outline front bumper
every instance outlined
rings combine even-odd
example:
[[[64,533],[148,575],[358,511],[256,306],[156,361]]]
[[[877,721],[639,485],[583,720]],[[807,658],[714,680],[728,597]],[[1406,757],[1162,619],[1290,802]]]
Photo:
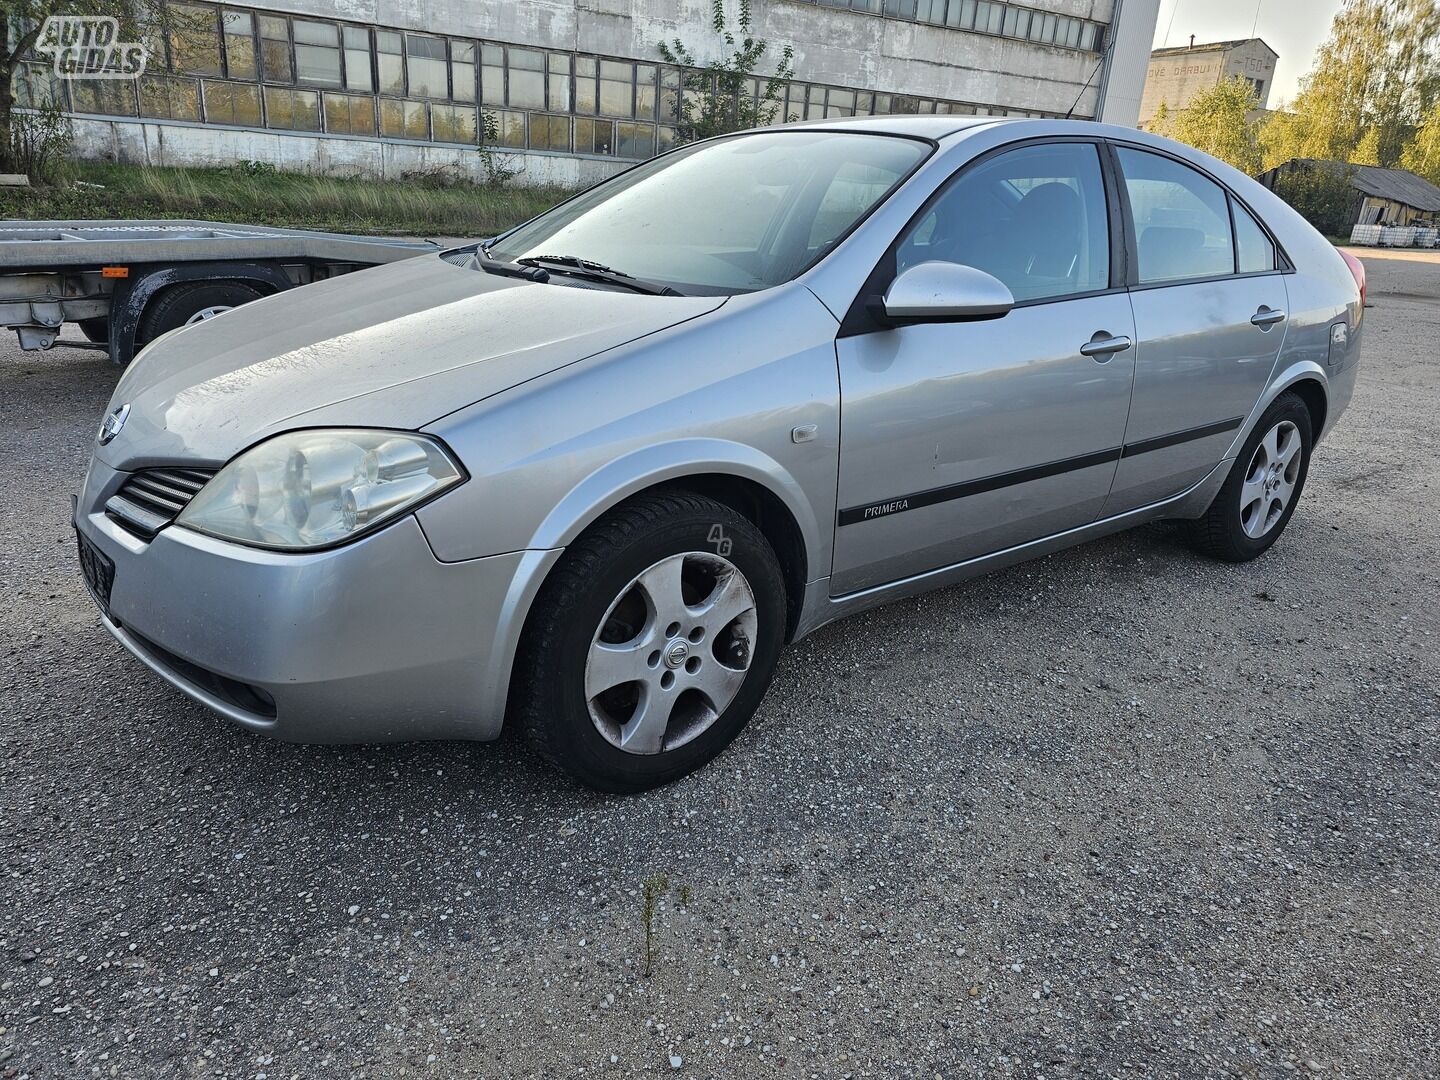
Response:
[[[315,553],[289,554],[246,548],[171,525],[147,544],[104,515],[103,503],[124,477],[97,461],[93,462],[74,518],[77,530],[115,564],[105,627],[131,652],[181,691],[242,726],[280,739],[301,742],[361,742],[424,739],[491,739],[500,733],[511,656],[531,591],[526,582],[549,565],[551,552],[519,552],[453,563],[438,562],[415,519],[410,516],[348,546]]]

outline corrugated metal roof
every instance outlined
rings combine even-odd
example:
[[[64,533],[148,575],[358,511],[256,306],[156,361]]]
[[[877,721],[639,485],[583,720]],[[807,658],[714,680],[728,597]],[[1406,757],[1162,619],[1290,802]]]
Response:
[[[1254,41],[1260,44],[1278,58],[1278,53],[1260,38],[1249,38],[1207,43],[1198,43],[1193,46],[1182,46],[1157,49],[1152,51],[1151,56],[1156,57],[1179,55],[1189,53],[1205,53],[1221,51],[1228,51]]]
[[[1289,169],[1292,165],[1318,166],[1331,170],[1351,170],[1351,183],[1358,191],[1373,197],[1395,201],[1425,212],[1440,212],[1440,188],[1421,177],[1407,170],[1360,166],[1324,159],[1294,159],[1274,171]]]

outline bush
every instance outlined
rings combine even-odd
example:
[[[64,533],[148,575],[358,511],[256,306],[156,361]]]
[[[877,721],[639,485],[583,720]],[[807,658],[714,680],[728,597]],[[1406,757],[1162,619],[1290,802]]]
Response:
[[[1346,168],[1328,168],[1321,166],[1296,164],[1277,174],[1272,189],[1313,226],[1327,236],[1348,236],[1355,222],[1354,207],[1357,200],[1355,190],[1351,185],[1353,170]]]
[[[2,156],[15,171],[27,174],[33,183],[55,182],[59,170],[70,154],[73,138],[70,122],[58,104],[50,100],[31,112],[17,111],[11,114],[10,127],[6,136],[8,143]]]

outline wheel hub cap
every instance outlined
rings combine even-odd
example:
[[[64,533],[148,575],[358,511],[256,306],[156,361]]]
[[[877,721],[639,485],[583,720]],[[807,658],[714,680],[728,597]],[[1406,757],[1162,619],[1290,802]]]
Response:
[[[674,670],[682,666],[690,654],[689,643],[681,638],[668,643],[663,651],[665,667]]]

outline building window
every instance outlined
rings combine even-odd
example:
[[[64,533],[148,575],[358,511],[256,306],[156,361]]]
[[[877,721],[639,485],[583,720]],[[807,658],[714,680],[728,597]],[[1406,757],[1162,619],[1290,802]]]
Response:
[[[445,39],[415,34],[406,34],[406,62],[408,77],[408,94],[413,97],[445,99],[449,97]]]
[[[600,60],[599,65],[599,112],[604,115],[629,117],[634,115],[634,64],[608,60]]]
[[[569,152],[571,148],[571,122],[568,116],[533,114],[530,118],[530,131],[529,146],[534,149],[562,152]]]
[[[111,115],[137,116],[134,83],[128,80],[77,79],[71,81],[71,91],[74,110],[78,112]]]
[[[1089,51],[1100,51],[1102,25],[1077,18],[1051,16],[999,0],[800,0],[828,7],[843,7],[899,19],[917,21],[959,30],[1013,37]]]
[[[323,97],[326,130],[332,133],[360,135],[374,135],[377,129],[374,98],[366,96],[326,93]]]
[[[487,125],[493,125],[493,139],[486,140],[488,145],[513,148],[524,148],[526,144],[525,129],[525,112],[502,110],[486,110]]]
[[[461,143],[473,146],[477,144],[477,114],[474,106],[461,106],[441,104],[431,105],[431,119],[433,127],[433,137],[435,142]]]
[[[612,121],[577,117],[574,123],[574,133],[575,139],[574,148],[576,153],[600,155],[613,155],[614,126]]]
[[[628,158],[648,158],[655,154],[655,124],[626,122],[616,123],[616,156]]]
[[[262,127],[262,117],[259,87],[251,84],[216,82],[207,80],[203,84],[203,97],[207,122],[221,124],[254,127]]]
[[[200,120],[199,87],[196,79],[146,75],[139,82],[140,115],[167,119],[196,121]]]
[[[287,20],[281,17],[259,16],[261,42],[261,67],[264,80],[268,82],[287,83],[294,81]]]
[[[398,32],[376,30],[375,35],[375,42],[378,78],[378,89],[381,94],[403,95],[405,91],[402,38]]]
[[[222,23],[227,75],[233,79],[255,80],[257,75],[254,30],[254,16],[250,13],[227,9],[223,12]]]
[[[507,104],[517,108],[544,109],[546,103],[544,58],[542,52],[511,47],[507,50],[508,90]]]
[[[224,73],[221,65],[219,24],[217,9],[188,3],[172,3],[168,9],[173,22],[169,29],[169,45],[173,69],[178,72],[218,76]]]
[[[15,105],[22,108],[40,108],[58,101],[63,109],[65,103],[62,84],[55,75],[51,64],[23,63],[17,67],[12,83],[12,90]]]
[[[546,107],[553,112],[571,112],[570,90],[571,86],[571,58],[569,53],[548,53],[547,58],[547,98]]]
[[[575,97],[574,112],[581,114],[594,114],[597,110],[597,97],[596,80],[598,61],[594,56],[577,56],[575,60]]]
[[[266,86],[264,90],[267,125],[271,129],[310,131],[321,131],[318,94],[314,91]]]
[[[345,25],[342,29],[342,39],[344,51],[345,83],[347,88],[354,91],[374,92],[374,81],[371,66],[370,33],[368,29]]]
[[[475,57],[476,47],[473,42],[457,42],[450,43],[451,55],[452,89],[451,98],[456,101],[472,103],[476,101],[476,72]]]
[[[636,66],[635,73],[636,85],[635,116],[649,120],[655,118],[656,114],[658,98],[657,92],[658,70],[655,65],[641,64]]]
[[[338,88],[342,86],[338,27],[334,24],[298,19],[293,19],[294,51],[297,82],[304,85]]]
[[[382,99],[380,103],[380,134],[390,137],[418,140],[429,140],[429,127],[425,102],[390,99]]]
[[[487,104],[504,105],[505,100],[504,50],[502,46],[489,44],[481,44],[481,101]]]

